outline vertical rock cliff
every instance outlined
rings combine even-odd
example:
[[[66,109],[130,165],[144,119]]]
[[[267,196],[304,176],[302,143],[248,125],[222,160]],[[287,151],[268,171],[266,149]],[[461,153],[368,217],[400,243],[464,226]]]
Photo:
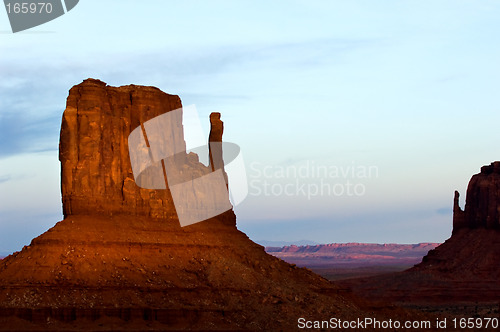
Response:
[[[473,176],[470,181],[468,186],[466,200],[465,210],[463,212],[459,207],[456,201],[454,205],[454,231],[464,228],[473,228],[500,229],[500,161],[496,161],[486,166],[481,167],[481,172]]]
[[[158,190],[142,189],[135,184],[129,156],[128,137],[132,130],[154,117],[182,107],[179,96],[166,94],[157,88],[131,85],[117,88],[109,86],[98,80],[89,79],[71,89],[68,96],[66,109],[63,115],[60,139],[60,157],[62,173],[61,183],[64,215],[106,215],[119,214],[138,215],[171,219],[176,216],[169,190]],[[182,122],[178,126],[182,129]]]

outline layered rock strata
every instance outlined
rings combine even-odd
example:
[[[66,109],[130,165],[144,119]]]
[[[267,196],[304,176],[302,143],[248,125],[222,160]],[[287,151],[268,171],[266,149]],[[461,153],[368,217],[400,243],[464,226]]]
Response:
[[[155,88],[138,86],[111,87],[98,80],[87,80],[70,90],[61,130],[60,157],[62,172],[62,197],[65,219],[35,239],[21,251],[0,261],[0,330],[104,330],[166,330],[170,329],[213,330],[296,330],[298,318],[321,319],[333,316],[344,319],[362,317],[369,315],[350,294],[344,293],[336,286],[305,269],[300,269],[265,253],[264,248],[250,241],[247,236],[236,229],[236,216],[232,210],[187,227],[180,227],[169,189],[143,189],[136,185],[129,158],[127,138],[131,131],[157,116],[181,107],[180,97],[166,94]],[[187,167],[203,174],[212,170],[198,162],[197,156],[191,153],[184,156]],[[211,141],[222,142],[222,123],[219,115],[212,115]],[[221,161],[215,158],[211,165]]]
[[[182,107],[179,96],[166,94],[157,88],[131,85],[120,87],[112,87],[98,80],[89,79],[71,89],[68,96],[66,109],[63,115],[60,137],[61,186],[64,216],[75,215],[105,215],[122,214],[170,219],[175,218],[175,211],[172,207],[172,200],[168,190],[151,190],[141,188],[135,184],[130,161],[128,145],[128,137],[132,130],[154,117]],[[177,124],[182,127],[182,123]]]

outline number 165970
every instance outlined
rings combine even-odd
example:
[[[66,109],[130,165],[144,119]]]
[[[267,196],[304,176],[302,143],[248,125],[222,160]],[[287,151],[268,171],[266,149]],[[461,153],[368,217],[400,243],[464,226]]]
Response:
[[[37,2],[39,3],[32,2],[28,3],[22,2],[17,3],[7,3],[6,6],[8,14],[14,13],[15,14],[33,14],[38,13],[40,14],[45,13],[49,14],[52,12],[53,8],[51,3]]]

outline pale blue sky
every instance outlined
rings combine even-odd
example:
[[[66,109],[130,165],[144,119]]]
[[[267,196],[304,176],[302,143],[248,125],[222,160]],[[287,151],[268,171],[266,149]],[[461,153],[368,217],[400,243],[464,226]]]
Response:
[[[239,227],[255,239],[292,241],[306,239],[322,242],[443,242],[451,233],[451,208],[454,189],[460,190],[463,200],[468,180],[483,165],[498,159],[499,124],[500,50],[500,2],[494,1],[126,1],[82,0],[71,12],[51,22],[24,32],[12,34],[5,11],[0,10],[0,234],[0,252],[18,250],[61,218],[57,149],[60,122],[69,88],[89,77],[98,78],[112,85],[140,84],[156,86],[166,92],[180,95],[185,105],[195,104],[207,127],[209,112],[220,111],[225,124],[225,140],[240,144],[254,191],[236,210]],[[278,188],[291,183],[318,185],[322,179],[270,178],[257,177],[256,169],[285,167],[298,168],[305,165],[312,167],[377,167],[378,176],[365,179],[324,178],[329,185],[343,184],[348,180],[362,185],[366,192],[362,196],[294,195],[256,195],[256,187],[263,189],[264,181]]]

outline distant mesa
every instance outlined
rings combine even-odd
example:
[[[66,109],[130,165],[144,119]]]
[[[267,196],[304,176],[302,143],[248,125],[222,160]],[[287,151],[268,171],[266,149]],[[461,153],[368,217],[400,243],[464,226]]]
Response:
[[[299,246],[310,245],[318,245],[319,243],[309,240],[288,241],[268,240],[255,240],[255,242],[265,247],[281,247],[295,245]]]
[[[293,245],[281,247],[267,247],[266,251],[271,254],[288,262],[313,269],[357,267],[380,266],[404,266],[408,267],[420,262],[423,257],[431,250],[437,247],[440,243],[398,244],[349,243],[333,243],[329,244],[298,246]]]

